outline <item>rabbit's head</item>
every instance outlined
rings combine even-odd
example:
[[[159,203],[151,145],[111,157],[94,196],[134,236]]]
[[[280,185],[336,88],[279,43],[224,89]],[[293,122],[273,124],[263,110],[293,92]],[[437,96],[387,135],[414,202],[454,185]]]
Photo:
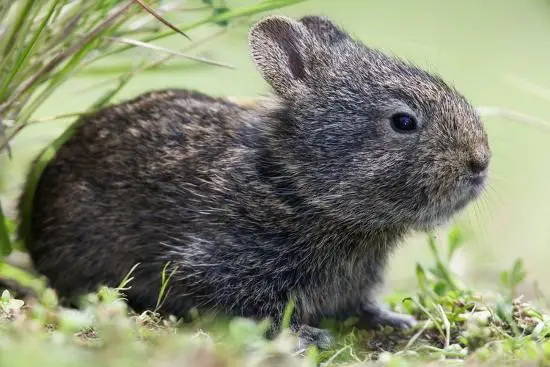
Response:
[[[372,49],[357,41],[324,17],[309,16],[297,21],[285,17],[271,16],[257,23],[250,32],[250,48],[256,66],[278,96],[280,103],[272,112],[273,122],[270,126],[272,149],[283,167],[278,174],[288,182],[284,186],[296,197],[346,223],[362,225],[369,229],[394,227],[426,229],[446,220],[480,194],[485,186],[491,154],[486,133],[478,115],[467,100],[440,78],[410,64]]]

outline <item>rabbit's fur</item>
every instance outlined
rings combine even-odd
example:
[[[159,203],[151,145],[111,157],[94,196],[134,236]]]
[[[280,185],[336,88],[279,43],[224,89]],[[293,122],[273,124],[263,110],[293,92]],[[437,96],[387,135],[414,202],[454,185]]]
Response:
[[[95,290],[99,284],[114,286],[139,262],[127,298],[131,306],[139,310],[156,307],[163,267],[169,262],[168,273],[175,269],[163,311],[182,316],[191,308],[257,318],[270,317],[276,325],[291,296],[296,300],[292,326],[305,344],[327,345],[331,337],[316,327],[324,316],[340,319],[357,315],[360,325],[406,327],[415,323],[412,318],[387,311],[376,302],[373,291],[382,280],[384,267],[395,245],[412,230],[427,230],[448,219],[480,194],[485,184],[490,156],[487,135],[477,114],[466,99],[437,76],[362,45],[324,17],[308,16],[298,20],[272,15],[257,23],[250,31],[250,48],[256,66],[277,94],[269,102],[255,108],[185,90],[155,91],[83,118],[74,136],[59,150],[44,171],[35,194],[27,246],[37,269],[49,278],[52,286],[64,297]],[[406,113],[417,121],[416,131],[397,131],[391,123],[396,113]]]

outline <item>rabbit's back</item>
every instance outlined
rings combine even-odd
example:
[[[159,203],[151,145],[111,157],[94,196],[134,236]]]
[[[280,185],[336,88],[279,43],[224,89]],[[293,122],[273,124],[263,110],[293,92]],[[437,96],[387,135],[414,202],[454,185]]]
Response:
[[[63,295],[71,295],[93,290],[99,284],[115,286],[136,263],[140,263],[139,271],[147,271],[147,267],[155,268],[145,282],[156,286],[163,265],[153,262],[166,250],[159,247],[159,243],[193,225],[193,207],[209,205],[203,202],[211,200],[206,183],[221,174],[217,166],[230,154],[241,125],[241,114],[246,112],[236,104],[197,93],[183,90],[166,90],[148,93],[128,102],[107,108],[82,119],[75,133],[61,148],[45,169],[36,188],[27,246],[37,269],[48,277],[54,287]],[[193,203],[185,205],[184,197]]]

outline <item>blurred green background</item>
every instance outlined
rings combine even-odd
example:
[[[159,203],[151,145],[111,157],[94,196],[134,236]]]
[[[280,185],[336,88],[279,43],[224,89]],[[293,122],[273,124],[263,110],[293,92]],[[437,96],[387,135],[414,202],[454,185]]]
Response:
[[[427,69],[438,73],[452,83],[478,107],[497,107],[512,110],[550,122],[550,3],[546,0],[408,0],[309,0],[276,12],[298,17],[307,14],[320,14],[328,16],[366,44],[410,60]],[[457,219],[471,236],[453,265],[456,270],[480,286],[491,286],[497,282],[499,271],[510,266],[517,257],[522,257],[529,272],[525,292],[530,293],[534,281],[540,282],[540,288],[550,295],[550,284],[544,283],[549,272],[550,247],[550,132],[500,117],[484,117],[494,154],[490,186],[483,198]],[[235,70],[203,65],[178,59],[159,69],[143,73],[132,80],[116,98],[117,102],[149,90],[172,87],[189,88],[220,96],[253,97],[269,92],[267,85],[255,70],[248,54],[246,37],[248,24],[240,24],[232,28],[228,33],[193,50],[193,54],[204,56],[236,66]],[[104,80],[115,78],[122,71],[131,69],[148,50],[143,50],[143,55],[135,52],[111,58],[71,80],[38,111],[35,118],[82,111],[98,98],[112,84],[96,85]],[[60,134],[72,119],[37,124],[27,128],[12,142],[13,159],[0,156],[0,194],[4,200],[13,198],[17,195],[28,164],[41,147]],[[414,281],[414,263],[428,257],[423,235],[413,237],[396,253],[389,270],[388,288],[405,288]],[[189,41],[176,35],[159,43],[174,49],[184,48]],[[206,26],[188,34],[195,39],[211,34],[216,26]],[[229,7],[253,1],[227,1]],[[185,15],[173,21],[186,22]],[[191,6],[199,1],[186,1]]]

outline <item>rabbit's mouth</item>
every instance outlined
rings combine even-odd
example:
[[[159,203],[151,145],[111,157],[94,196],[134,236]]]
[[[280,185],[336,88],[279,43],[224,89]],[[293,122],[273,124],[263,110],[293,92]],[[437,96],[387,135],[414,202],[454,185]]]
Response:
[[[476,198],[485,188],[487,181],[488,175],[486,171],[483,171],[483,172],[469,176],[468,179],[470,186],[470,190],[473,194]]]
[[[457,213],[464,209],[469,204],[478,198],[485,189],[487,181],[487,173],[483,173],[460,178],[455,187],[448,192],[447,200],[441,200],[433,204],[436,204],[420,215],[416,222],[417,229],[425,230],[434,228],[445,224]]]
[[[484,190],[486,186],[488,175],[486,171],[479,173],[470,175],[461,180],[458,191],[460,192],[454,206],[454,213],[463,209],[471,202],[479,197]]]
[[[468,182],[466,183],[467,187],[466,190],[470,199],[468,200],[473,200],[480,196],[484,190],[486,186],[488,178],[487,170],[479,173],[469,175],[466,180]]]

